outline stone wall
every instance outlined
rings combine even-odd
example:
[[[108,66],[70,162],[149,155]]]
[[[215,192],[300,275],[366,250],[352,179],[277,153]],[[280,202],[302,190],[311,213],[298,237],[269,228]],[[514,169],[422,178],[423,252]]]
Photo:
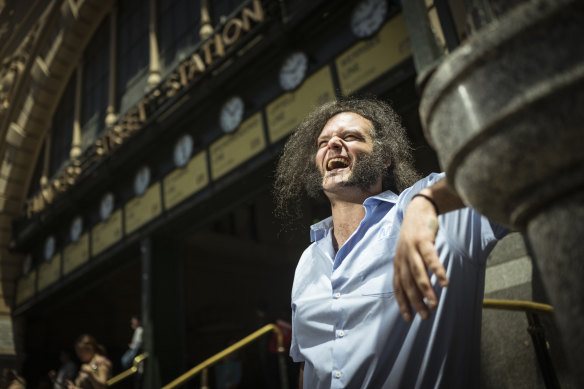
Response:
[[[481,384],[484,389],[498,388],[531,389],[546,388],[538,363],[533,342],[529,333],[527,317],[523,312],[484,308],[483,313],[481,348]],[[544,294],[537,274],[521,234],[514,232],[505,237],[495,248],[488,259],[485,284],[485,299],[523,300],[549,304]],[[562,387],[570,387],[567,381],[565,362],[555,327],[553,316],[540,316],[548,343],[554,369]]]

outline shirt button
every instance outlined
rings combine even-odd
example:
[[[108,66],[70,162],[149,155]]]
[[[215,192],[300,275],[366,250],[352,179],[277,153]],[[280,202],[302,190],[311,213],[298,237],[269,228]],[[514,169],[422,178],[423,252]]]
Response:
[[[343,337],[345,334],[343,330],[339,330],[338,332],[338,336],[341,337]]]
[[[336,299],[340,298],[341,294],[338,292],[334,294],[334,298]]]
[[[342,375],[343,374],[339,371],[338,371],[334,372],[335,379],[336,378],[340,378]]]

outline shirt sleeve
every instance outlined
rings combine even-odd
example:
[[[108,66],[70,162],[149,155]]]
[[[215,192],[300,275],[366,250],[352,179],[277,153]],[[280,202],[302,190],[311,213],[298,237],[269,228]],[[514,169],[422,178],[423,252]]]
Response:
[[[449,212],[439,216],[439,234],[444,234],[446,239],[462,253],[467,257],[473,260],[481,261],[486,260],[488,255],[494,247],[498,240],[502,239],[509,231],[506,227],[500,225],[492,221],[481,215],[471,208],[467,207],[460,210]],[[422,189],[430,186],[445,178],[445,173],[432,173],[401,193],[398,202],[398,215],[400,222],[403,220],[403,215],[407,206],[415,194],[419,193]]]
[[[478,213],[471,208],[465,208],[457,211],[450,212],[439,217],[440,231],[444,234],[450,245],[454,246],[472,261],[484,262],[498,241],[504,237],[510,230],[496,223],[491,221]]]
[[[398,200],[396,204],[397,208],[396,217],[400,224],[403,220],[403,217],[408,204],[412,199],[414,195],[418,193],[425,188],[433,185],[444,178],[445,178],[445,173],[431,173],[431,174],[423,178],[415,183],[410,187],[403,190],[399,195]]]
[[[304,362],[304,359],[299,350],[295,329],[294,322],[295,324],[295,318],[296,308],[294,304],[292,304],[292,332],[290,348],[289,354],[291,358],[292,358],[294,362]]]

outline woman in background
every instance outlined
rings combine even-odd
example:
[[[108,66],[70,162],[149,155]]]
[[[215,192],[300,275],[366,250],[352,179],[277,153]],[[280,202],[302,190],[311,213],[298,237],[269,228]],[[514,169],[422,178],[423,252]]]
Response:
[[[78,357],[82,363],[79,371],[74,383],[68,380],[68,389],[101,389],[107,387],[107,380],[111,377],[112,367],[112,363],[105,355],[105,350],[103,346],[99,345],[94,337],[85,333],[79,337],[75,344],[75,349]]]

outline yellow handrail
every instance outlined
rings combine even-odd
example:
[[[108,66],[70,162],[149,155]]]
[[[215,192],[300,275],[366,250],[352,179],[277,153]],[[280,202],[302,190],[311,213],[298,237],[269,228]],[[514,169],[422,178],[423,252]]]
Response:
[[[276,333],[277,337],[278,352],[282,353],[286,350],[283,346],[283,338],[281,330],[275,324],[268,324],[244,338],[234,344],[197,365],[165,386],[161,389],[170,389],[175,388],[189,380],[206,368],[218,362],[228,355],[245,346],[258,338],[268,332],[273,331]]]
[[[501,309],[505,310],[522,311],[528,312],[536,314],[549,314],[553,313],[553,307],[547,304],[538,303],[527,301],[513,300],[487,299],[483,299],[483,307],[486,308]]]
[[[144,353],[139,355],[134,358],[132,367],[113,377],[106,382],[106,386],[111,386],[121,381],[134,374],[138,371],[139,365],[142,361],[148,358],[148,353]]]

